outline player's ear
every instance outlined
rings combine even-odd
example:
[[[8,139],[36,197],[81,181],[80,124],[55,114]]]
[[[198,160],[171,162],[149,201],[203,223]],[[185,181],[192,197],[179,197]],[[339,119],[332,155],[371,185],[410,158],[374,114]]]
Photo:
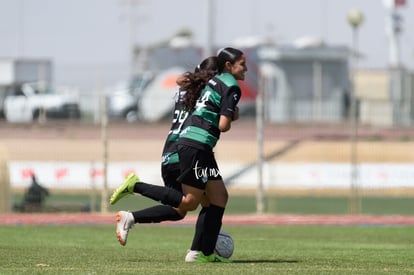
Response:
[[[225,64],[225,71],[230,72],[232,68],[232,65],[230,61],[226,61]]]

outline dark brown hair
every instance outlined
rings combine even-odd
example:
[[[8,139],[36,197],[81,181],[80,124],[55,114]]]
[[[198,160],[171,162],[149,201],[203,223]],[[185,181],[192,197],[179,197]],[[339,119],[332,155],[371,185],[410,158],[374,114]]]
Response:
[[[210,56],[202,61],[196,68],[194,72],[188,72],[184,74],[186,80],[181,84],[180,89],[186,92],[184,96],[183,103],[188,109],[192,109],[195,105],[196,102],[199,97],[202,90],[210,79],[217,73],[217,56]]]
[[[226,62],[228,61],[232,64],[233,64],[241,58],[243,54],[243,52],[237,49],[229,47],[227,47],[220,50],[219,49],[217,60],[217,65],[218,73],[222,73],[225,67]]]

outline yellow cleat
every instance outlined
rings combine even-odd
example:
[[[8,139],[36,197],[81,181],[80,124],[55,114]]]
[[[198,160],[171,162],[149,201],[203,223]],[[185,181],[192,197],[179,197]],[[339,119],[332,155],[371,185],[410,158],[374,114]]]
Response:
[[[134,189],[135,184],[139,182],[140,181],[138,177],[134,173],[130,173],[126,178],[122,184],[122,185],[117,188],[113,193],[110,199],[110,204],[112,205],[116,203],[119,200],[129,194],[132,194]]]

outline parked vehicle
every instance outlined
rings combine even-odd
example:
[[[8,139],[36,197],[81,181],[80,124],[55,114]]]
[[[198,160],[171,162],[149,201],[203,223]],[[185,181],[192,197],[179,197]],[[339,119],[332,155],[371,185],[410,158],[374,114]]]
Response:
[[[54,92],[46,85],[40,82],[34,83],[26,83],[16,86],[6,97],[4,103],[4,113],[6,121],[11,122],[29,122],[41,119],[54,119],[58,118],[65,119],[79,119],[81,115],[79,104],[79,96],[76,90],[70,89],[66,89],[59,92]]]
[[[53,65],[51,60],[47,59],[21,58],[6,58],[0,57],[0,117],[2,120],[5,116],[4,111],[4,103],[7,95],[13,95],[18,88],[24,83],[32,83],[42,81],[46,83],[52,83],[53,79],[52,78]]]
[[[147,87],[142,97],[138,103],[140,119],[147,122],[153,122],[165,119],[170,119],[175,102],[178,87],[176,83],[177,78],[185,72],[185,69],[181,67],[171,67],[158,73]]]
[[[125,120],[129,122],[133,122],[139,119],[139,106],[138,101],[142,98],[144,91],[147,86],[152,80],[152,74],[148,73],[144,73],[135,77],[131,82],[127,83],[121,83],[107,93],[107,103],[108,117],[111,119],[120,119]]]

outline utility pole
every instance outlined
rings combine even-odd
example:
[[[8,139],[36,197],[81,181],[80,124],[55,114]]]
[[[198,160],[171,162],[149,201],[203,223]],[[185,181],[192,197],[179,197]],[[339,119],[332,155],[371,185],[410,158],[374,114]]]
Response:
[[[207,40],[205,45],[204,54],[205,57],[213,55],[215,55],[213,48],[214,47],[214,43],[215,15],[215,0],[207,0]]]
[[[351,98],[351,106],[350,110],[351,118],[351,190],[349,208],[349,212],[352,214],[359,214],[360,210],[359,185],[358,187],[358,161],[357,157],[358,153],[357,151],[358,133],[358,116],[357,99],[355,87],[355,75],[357,66],[358,38],[358,28],[362,23],[364,19],[363,13],[357,10],[353,9],[348,12],[347,20],[349,24],[352,28],[352,44],[351,67],[351,92],[350,90]]]

